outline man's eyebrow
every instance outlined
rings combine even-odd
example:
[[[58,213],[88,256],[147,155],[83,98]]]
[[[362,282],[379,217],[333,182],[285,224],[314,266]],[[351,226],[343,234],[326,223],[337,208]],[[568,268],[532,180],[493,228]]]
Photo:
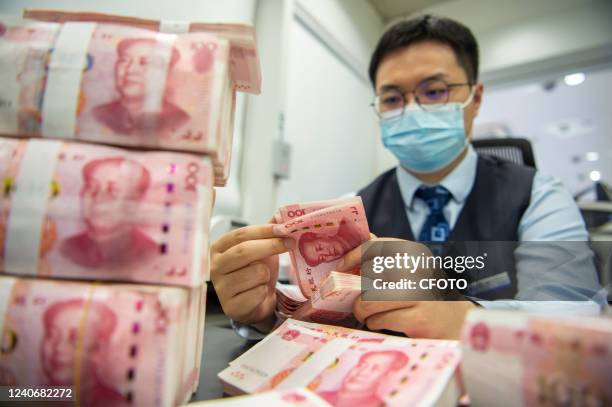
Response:
[[[419,84],[426,81],[433,80],[448,80],[449,78],[448,74],[442,73],[438,73],[427,76],[419,81]],[[403,91],[405,89],[404,88],[398,85],[392,84],[385,84],[380,87],[379,91],[382,92],[395,90],[399,91]]]
[[[439,73],[435,74],[428,76],[420,81],[421,82],[431,80],[436,80],[447,79],[449,78],[448,75],[447,75],[443,73]]]
[[[402,89],[400,86],[391,84],[387,84],[389,85],[384,85],[380,87],[380,92],[395,90],[401,91]]]

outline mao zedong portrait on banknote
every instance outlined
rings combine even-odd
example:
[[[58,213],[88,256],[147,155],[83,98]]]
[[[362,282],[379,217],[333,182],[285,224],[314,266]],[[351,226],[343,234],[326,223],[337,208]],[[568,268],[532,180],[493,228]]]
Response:
[[[151,183],[150,171],[138,162],[122,157],[110,157],[91,160],[82,167],[83,184],[80,195],[81,214],[85,230],[66,238],[61,245],[61,254],[80,266],[91,268],[115,265],[128,265],[135,261],[142,261],[156,254],[159,245],[132,222]]]
[[[393,350],[383,350],[379,351],[370,351],[361,355],[356,365],[351,368],[346,374],[342,380],[340,386],[337,390],[321,392],[319,395],[334,406],[345,407],[377,407],[385,403],[378,397],[378,387],[386,380],[388,375],[402,368],[408,364],[408,356],[399,351]]]
[[[82,340],[82,352],[76,350],[79,344],[81,317],[87,302],[80,298],[74,298],[57,301],[47,308],[42,317],[44,334],[40,346],[40,355],[42,369],[50,386],[73,386],[75,361],[80,352],[81,371],[87,372],[81,379],[81,393],[83,397],[82,403],[87,406],[120,405],[125,399],[120,393],[105,383],[99,372],[108,357],[110,340],[117,324],[117,317],[112,310],[102,303],[92,301],[88,305],[88,326],[92,328],[87,330]]]
[[[146,98],[146,81],[153,76],[151,71],[159,71],[157,77],[165,82],[167,75],[180,58],[180,52],[172,46],[168,65],[155,59],[157,42],[154,38],[127,38],[120,41],[117,45],[117,58],[114,68],[114,83],[119,98],[97,106],[93,110],[93,114],[96,120],[116,133],[121,134],[138,134],[149,131],[156,132],[174,130],[187,122],[191,117],[182,109],[168,100],[172,91],[171,87],[166,87],[159,110],[147,111]]]
[[[311,267],[315,267],[322,263],[327,263],[341,258],[346,253],[361,243],[359,230],[355,224],[346,219],[341,219],[340,225],[336,234],[331,236],[322,233],[310,232],[305,233],[299,238],[298,245],[299,250],[306,263]]]

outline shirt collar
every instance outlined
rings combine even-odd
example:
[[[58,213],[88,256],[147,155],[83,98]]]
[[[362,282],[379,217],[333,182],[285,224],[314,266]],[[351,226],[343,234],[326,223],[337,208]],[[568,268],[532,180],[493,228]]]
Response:
[[[451,194],[454,201],[458,203],[463,203],[469,194],[473,186],[475,180],[477,168],[477,155],[472,146],[468,143],[468,151],[466,155],[456,168],[443,179],[438,185],[444,186]],[[422,182],[400,166],[396,169],[400,191],[406,206],[412,207],[414,195],[417,189],[422,185],[431,186]]]

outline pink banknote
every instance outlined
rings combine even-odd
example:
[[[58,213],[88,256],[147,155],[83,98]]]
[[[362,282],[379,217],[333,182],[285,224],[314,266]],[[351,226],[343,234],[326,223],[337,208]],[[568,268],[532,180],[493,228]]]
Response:
[[[364,209],[360,197],[342,200],[311,203],[282,207],[274,218],[278,224],[275,228],[276,233],[292,238],[296,241],[296,247],[290,254],[292,265],[304,297],[310,298],[319,289],[322,282],[336,266],[339,260],[347,253],[369,239],[370,235]]]
[[[127,26],[90,23],[48,23],[8,18],[0,18],[0,91],[0,134],[15,136],[62,138],[105,144],[205,153],[211,156],[221,178],[229,157],[231,135],[222,133],[231,130],[231,124],[222,122],[233,119],[233,91],[228,73],[229,46],[226,40],[207,33],[166,34]]]
[[[227,388],[239,392],[259,392],[274,389],[281,390],[305,386],[334,406],[359,406],[456,405],[460,395],[460,384],[456,373],[461,358],[457,341],[416,340],[328,326],[309,323],[289,320],[262,342],[241,356],[219,375]]]
[[[129,16],[123,16],[89,12],[72,12],[56,10],[48,10],[26,9],[24,13],[24,17],[43,21],[54,22],[84,21],[121,24],[164,32],[203,32],[217,35],[229,41],[231,48],[231,76],[236,90],[250,93],[259,94],[261,89],[261,75],[256,45],[255,30],[253,26],[245,24],[215,23],[207,23],[183,21],[162,21],[138,18]]]
[[[75,405],[112,407],[119,406],[173,406],[186,401],[188,394],[181,394],[180,389],[185,387],[184,351],[187,344],[186,328],[188,323],[189,291],[185,289],[142,285],[93,284],[0,277],[0,327],[3,333],[3,347],[0,359],[0,386],[53,386],[74,387]]]
[[[0,271],[12,274],[87,279],[143,282],[190,286],[199,286],[205,281],[208,270],[208,232],[212,201],[212,168],[208,158],[189,154],[164,152],[136,152],[105,146],[36,139],[28,140],[0,139],[0,178],[4,182],[0,200]]]
[[[323,334],[302,326],[300,321],[296,321],[289,319],[272,333],[245,353],[230,363],[230,367],[218,374],[229,394],[237,394],[258,392],[273,389],[292,372],[293,368],[311,357],[328,342],[328,337]]]
[[[323,323],[334,323],[347,322],[350,326],[355,327],[355,320],[345,321],[351,317],[353,304],[361,292],[360,276],[332,271],[328,277],[324,280],[319,291],[315,292],[310,299],[305,298],[301,293],[298,286],[278,283],[276,287],[277,299],[277,310],[284,317],[298,319],[302,321],[309,321]]]
[[[276,287],[277,303],[277,310],[281,312],[286,317],[290,317],[302,306],[310,300],[303,296],[298,286],[291,284],[285,284],[277,283]]]
[[[495,311],[479,309],[468,314],[462,337],[462,345],[464,357],[462,372],[471,402],[476,405],[525,406],[539,405],[546,406],[608,406],[612,400],[612,322],[609,318],[579,318],[568,316],[548,316],[506,311]]]

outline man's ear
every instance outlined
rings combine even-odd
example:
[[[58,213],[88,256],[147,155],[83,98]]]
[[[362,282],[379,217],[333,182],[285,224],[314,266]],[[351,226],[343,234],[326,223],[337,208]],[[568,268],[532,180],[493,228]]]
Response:
[[[478,115],[479,110],[482,102],[484,90],[484,84],[480,81],[476,83],[474,90],[473,105],[474,103],[474,113],[473,117],[476,118]]]

